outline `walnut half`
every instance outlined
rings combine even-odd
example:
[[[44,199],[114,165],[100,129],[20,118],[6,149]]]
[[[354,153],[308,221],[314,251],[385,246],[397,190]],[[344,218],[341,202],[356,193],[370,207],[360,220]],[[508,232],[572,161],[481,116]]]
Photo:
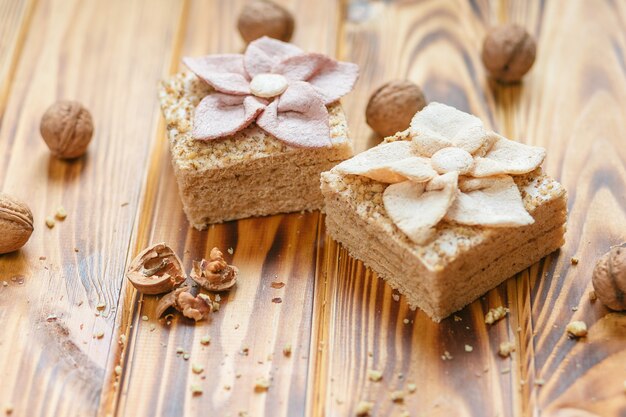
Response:
[[[210,291],[224,291],[229,289],[235,285],[237,280],[238,270],[235,266],[230,265],[224,260],[222,252],[217,248],[213,248],[210,253],[209,260],[193,261],[193,266],[190,275],[192,279],[202,287]]]
[[[164,243],[158,243],[142,251],[131,263],[127,271],[126,276],[135,288],[140,292],[146,294],[159,294],[171,291],[186,280],[186,275],[182,267],[181,261],[171,248]]]
[[[610,251],[601,257],[596,264],[592,277],[592,282],[597,298],[610,309],[618,311],[626,310],[626,242],[618,246],[612,247]]]
[[[210,298],[205,294],[199,294],[195,297],[189,292],[190,287],[187,286],[178,288],[166,295],[158,302],[156,310],[157,317],[161,317],[171,306],[180,312],[186,317],[199,321],[207,317],[213,310],[213,304]]]

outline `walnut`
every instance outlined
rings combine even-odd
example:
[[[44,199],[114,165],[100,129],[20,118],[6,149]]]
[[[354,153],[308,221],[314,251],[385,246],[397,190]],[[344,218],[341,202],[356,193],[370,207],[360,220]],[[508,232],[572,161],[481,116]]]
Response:
[[[520,81],[523,76],[527,73],[534,63],[536,54],[536,42],[532,37],[523,27],[512,24],[507,24],[495,28],[490,31],[484,40],[482,52],[482,61],[492,77],[498,81],[505,83],[511,83]]]
[[[53,155],[62,158],[70,159],[79,157],[85,153],[93,135],[93,120],[88,110],[80,103],[73,101],[59,101],[48,108],[42,118],[40,126],[40,131],[43,138]]]
[[[626,242],[620,245],[613,247],[598,260],[592,275],[592,282],[596,297],[610,309],[619,311],[626,310]]]
[[[186,280],[186,276],[183,270],[181,262],[177,255],[164,243],[158,243],[142,251],[131,263],[127,271],[126,276],[135,288],[140,292],[146,294],[159,294],[171,291]]]
[[[199,321],[205,318],[213,311],[212,307],[212,303],[209,297],[203,293],[195,297],[190,292],[190,287],[187,286],[178,288],[164,296],[158,302],[156,310],[157,317],[161,317],[171,306],[180,312],[186,317]]]
[[[210,291],[224,291],[229,289],[235,285],[237,280],[238,270],[235,266],[228,265],[224,259],[221,251],[217,248],[213,248],[210,253],[209,261],[202,259],[202,261],[193,261],[193,266],[190,275],[192,279],[202,287]]]
[[[31,211],[25,203],[13,197],[0,192],[0,229],[2,232],[0,235],[0,254],[12,252],[21,248],[29,239],[34,229],[33,224],[33,216]]]
[[[380,136],[389,136],[408,128],[412,118],[419,111],[426,105],[426,100],[420,88],[415,84],[406,80],[394,80],[383,85],[373,92],[369,100],[366,110],[366,120],[369,126]]]
[[[273,2],[268,0],[254,0],[246,5],[242,10],[238,19],[237,26],[240,33],[245,42],[249,43],[261,37],[266,36],[287,42],[291,39],[294,29],[294,19],[292,15],[289,11]]]

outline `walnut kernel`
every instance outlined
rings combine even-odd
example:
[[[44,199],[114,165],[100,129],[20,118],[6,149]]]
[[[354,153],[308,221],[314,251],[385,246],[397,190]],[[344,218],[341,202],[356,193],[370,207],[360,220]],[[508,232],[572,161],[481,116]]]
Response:
[[[194,261],[190,275],[194,281],[204,288],[210,291],[224,291],[230,289],[235,285],[237,280],[238,270],[235,266],[228,265],[223,256],[222,252],[217,248],[212,248],[208,261],[204,259],[200,262]]]
[[[85,153],[93,135],[93,120],[88,110],[81,104],[77,102],[64,100],[56,103],[49,107],[43,116],[40,125],[40,131],[43,138],[53,155],[57,157],[69,159],[81,156]]]
[[[261,37],[266,36],[287,42],[291,39],[294,29],[294,19],[292,15],[289,11],[273,2],[268,0],[254,0],[246,5],[242,10],[238,19],[237,26],[240,33],[245,42],[249,43]]]
[[[586,323],[582,321],[572,321],[566,326],[566,330],[569,336],[573,338],[577,338],[586,336],[588,332],[587,329]]]
[[[187,279],[182,267],[181,261],[171,248],[164,243],[158,243],[147,248],[139,254],[131,263],[127,271],[126,276],[134,287],[140,292],[146,294],[159,294],[171,291]]]
[[[161,317],[171,306],[180,312],[186,317],[199,321],[207,317],[212,311],[212,304],[210,298],[204,294],[200,294],[195,297],[190,293],[190,287],[185,286],[185,287],[178,288],[161,298],[158,303],[156,309],[157,317]]]
[[[596,297],[605,305],[612,310],[621,311],[626,310],[626,242],[621,245],[614,247],[599,259],[594,269],[592,277],[592,282]]]
[[[498,81],[505,83],[518,82],[527,73],[534,63],[536,54],[536,43],[532,36],[521,26],[512,24],[507,24],[495,28],[490,31],[484,40],[482,52],[482,61],[492,77]]]
[[[26,204],[16,198],[0,192],[0,230],[2,230],[0,237],[0,254],[12,252],[21,248],[29,239],[34,229],[32,212]]]
[[[366,120],[369,126],[378,134],[382,136],[389,136],[408,128],[414,115],[426,105],[426,100],[420,88],[415,84],[407,80],[394,80],[383,85],[373,92],[369,100],[366,110]]]

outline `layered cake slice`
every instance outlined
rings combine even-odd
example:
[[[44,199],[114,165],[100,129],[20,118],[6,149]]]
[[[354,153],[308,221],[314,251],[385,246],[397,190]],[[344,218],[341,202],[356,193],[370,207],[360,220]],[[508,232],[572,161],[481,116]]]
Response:
[[[179,73],[161,83],[159,92],[162,110],[166,121],[172,162],[185,212],[190,223],[197,229],[205,229],[209,224],[248,217],[317,209],[323,206],[323,197],[319,188],[319,174],[353,155],[345,117],[338,99],[351,91],[358,75],[358,67],[354,64],[336,61],[321,54],[305,53],[294,45],[268,38],[262,38],[249,44],[244,54],[213,55],[182,60],[193,73]]]
[[[414,116],[409,129],[386,139],[383,143],[344,162],[321,175],[321,187],[325,200],[327,233],[345,247],[353,257],[361,260],[406,297],[411,308],[420,308],[437,322],[465,306],[508,278],[523,270],[563,245],[566,219],[566,192],[559,183],[542,173],[540,166],[545,156],[545,149],[515,142],[486,129],[478,118],[439,103],[432,103]]]

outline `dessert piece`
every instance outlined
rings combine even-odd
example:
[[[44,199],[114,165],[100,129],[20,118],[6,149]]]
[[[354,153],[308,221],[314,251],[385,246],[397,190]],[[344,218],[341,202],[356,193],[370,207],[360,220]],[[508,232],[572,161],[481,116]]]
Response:
[[[195,74],[179,73],[160,84],[160,99],[167,126],[172,162],[185,212],[190,223],[199,230],[211,224],[241,218],[322,208],[323,200],[319,187],[319,174],[353,155],[344,114],[339,103],[340,98],[351,90],[358,75],[358,67],[354,64],[335,61],[321,54],[305,53],[294,45],[265,37],[249,44],[244,54],[213,55],[197,58],[184,58],[184,62]]]
[[[559,248],[564,242],[566,215],[566,192],[560,184],[543,174],[539,167],[545,156],[545,150],[509,140],[485,128],[478,118],[439,103],[432,103],[414,116],[409,129],[386,139],[383,143],[341,163],[322,175],[321,186],[325,199],[326,222],[328,233],[345,247],[353,257],[361,260],[406,297],[411,308],[420,308],[437,322],[468,304],[487,291]]]

